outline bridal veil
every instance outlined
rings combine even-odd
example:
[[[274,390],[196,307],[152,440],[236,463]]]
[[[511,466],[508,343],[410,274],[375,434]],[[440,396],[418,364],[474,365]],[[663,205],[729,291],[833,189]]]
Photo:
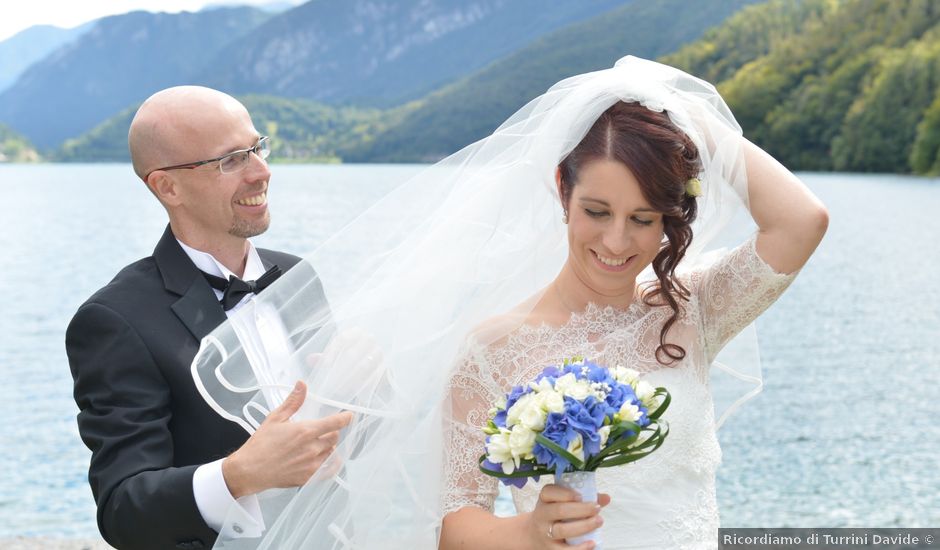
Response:
[[[266,529],[259,538],[228,522],[216,543],[221,548],[436,548],[441,516],[441,410],[448,379],[466,337],[482,321],[518,306],[551,282],[565,261],[568,245],[553,173],[560,160],[575,147],[601,113],[616,101],[638,101],[650,109],[667,112],[671,120],[691,137],[700,151],[702,189],[693,240],[680,269],[711,261],[734,219],[746,206],[746,176],[740,151],[740,127],[713,86],[673,68],[633,57],[624,57],[612,68],[565,79],[518,111],[489,136],[426,169],[387,195],[331,238],[205,338],[191,368],[200,393],[217,412],[252,433],[268,412],[280,404],[298,378],[306,380],[310,392],[298,417],[314,418],[340,410],[354,410],[355,417],[328,463],[300,490],[273,490],[259,495]],[[713,366],[713,391],[719,425],[745,399],[759,392],[761,383],[755,333],[751,327],[732,341]]]

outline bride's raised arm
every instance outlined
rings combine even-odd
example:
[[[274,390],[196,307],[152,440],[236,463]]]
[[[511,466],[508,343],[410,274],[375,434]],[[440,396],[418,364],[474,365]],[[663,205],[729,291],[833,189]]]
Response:
[[[747,190],[750,213],[759,228],[756,245],[757,254],[778,273],[793,273],[804,265],[821,241],[828,227],[828,211],[818,198],[794,175],[771,156],[748,140],[743,140],[748,185]]]

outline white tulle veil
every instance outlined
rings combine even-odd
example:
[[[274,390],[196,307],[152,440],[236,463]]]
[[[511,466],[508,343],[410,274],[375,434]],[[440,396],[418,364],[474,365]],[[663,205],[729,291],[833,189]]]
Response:
[[[680,270],[709,260],[733,217],[746,205],[746,177],[740,150],[740,128],[713,86],[670,67],[627,56],[612,68],[565,79],[518,111],[488,137],[431,166],[390,193],[312,253],[205,339],[192,367],[197,386],[212,408],[252,433],[267,412],[278,405],[298,378],[306,379],[310,391],[299,417],[312,418],[343,409],[358,413],[328,464],[301,490],[268,491],[260,496],[267,528],[263,538],[244,537],[230,522],[221,530],[218,548],[436,548],[441,515],[441,407],[449,375],[467,335],[484,320],[523,304],[552,281],[565,261],[568,246],[553,174],[558,163],[579,142],[602,112],[617,101],[638,101],[650,109],[667,112],[671,120],[692,138],[701,153],[703,189],[692,242]],[[719,423],[742,402],[759,391],[761,382],[755,335],[751,327],[726,347],[714,369],[713,389]]]

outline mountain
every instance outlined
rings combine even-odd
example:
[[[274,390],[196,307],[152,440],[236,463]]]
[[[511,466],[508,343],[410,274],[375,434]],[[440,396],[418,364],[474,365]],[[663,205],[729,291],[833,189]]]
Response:
[[[752,4],[757,0],[663,0],[655,2],[637,0],[583,22],[574,24],[538,39],[526,47],[423,99],[422,105],[373,141],[346,151],[344,158],[351,161],[433,161],[454,152],[492,132],[503,120],[556,82],[568,76],[609,67],[619,58],[628,54],[651,59],[670,52],[701,37],[705,30],[720,23],[745,5]]]
[[[625,0],[581,0],[577,2],[545,2],[541,0],[350,0],[342,2],[331,0],[312,0],[265,23],[239,44],[243,55],[235,57],[222,53],[213,63],[214,70],[205,82],[209,85],[233,93],[261,93],[318,100],[329,103],[381,106],[397,105],[418,97],[514,51],[548,32],[591,17],[623,4]]]
[[[30,27],[0,42],[0,92],[11,86],[22,73],[30,66],[63,45],[76,39],[93,27],[93,22],[70,29],[65,29],[49,25],[38,25]]]
[[[940,5],[931,0],[896,2],[889,0],[775,0],[740,12],[725,25],[663,60],[714,81],[749,137],[792,169],[876,172],[928,172],[940,169],[940,40]]]
[[[293,8],[305,0],[287,0],[283,1],[275,0],[271,0],[264,3],[252,3],[251,6],[269,13],[280,13]],[[223,7],[236,7],[245,5],[245,3],[237,0],[224,0],[216,2],[211,2],[204,5],[202,11],[215,9]]]
[[[0,94],[0,120],[20,132],[42,149],[52,148],[67,138],[81,134],[120,110],[165,87],[197,81],[204,77],[209,61],[222,51],[237,59],[243,51],[238,39],[271,16],[262,11],[251,8],[241,7],[179,14],[136,12],[99,19],[93,29],[33,65],[23,73],[14,85]]]
[[[359,143],[366,142],[400,120],[413,107],[407,106],[383,111],[374,108],[336,107],[301,99],[289,99],[259,95],[247,95],[238,98],[247,108],[258,131],[271,137],[272,161],[334,162],[341,160],[337,151],[348,149]],[[62,162],[130,162],[126,135],[138,105],[133,105],[78,138],[67,140],[51,159]]]
[[[24,137],[16,133],[7,126],[0,124],[0,163],[5,162],[35,162],[40,160],[38,153]]]
[[[522,49],[459,81],[421,99],[395,108],[382,110],[329,106],[308,100],[267,98],[249,107],[260,131],[275,134],[275,158],[303,160],[333,158],[356,162],[409,161],[429,161],[445,156],[486,135],[513,112],[561,78],[586,71],[607,67],[627,52],[652,58],[699,37],[707,26],[718,23],[734,11],[755,0],[703,0],[688,7],[682,0],[665,0],[654,3],[636,0],[589,20],[579,22],[535,40]],[[66,143],[54,156],[61,160],[127,160],[126,133],[131,116],[129,112],[105,122],[94,130]],[[359,119],[363,127],[348,123]],[[277,133],[266,128],[280,129]]]

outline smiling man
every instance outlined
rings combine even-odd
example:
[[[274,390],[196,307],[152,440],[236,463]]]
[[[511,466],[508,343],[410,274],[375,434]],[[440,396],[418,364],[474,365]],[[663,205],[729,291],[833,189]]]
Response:
[[[232,97],[208,88],[185,86],[160,91],[143,103],[130,126],[129,143],[134,170],[168,213],[169,224],[151,256],[131,264],[81,306],[67,329],[66,347],[72,372],[80,435],[92,453],[88,476],[98,508],[98,526],[105,539],[116,548],[210,548],[223,524],[251,536],[265,529],[254,494],[272,487],[296,487],[305,483],[331,452],[350,417],[347,412],[316,420],[289,421],[307,395],[302,382],[250,437],[242,428],[216,414],[199,395],[189,368],[202,338],[300,259],[284,253],[255,248],[248,239],[264,232],[271,222],[266,198],[271,175],[266,162],[269,152],[268,138],[258,134],[245,107]]]

